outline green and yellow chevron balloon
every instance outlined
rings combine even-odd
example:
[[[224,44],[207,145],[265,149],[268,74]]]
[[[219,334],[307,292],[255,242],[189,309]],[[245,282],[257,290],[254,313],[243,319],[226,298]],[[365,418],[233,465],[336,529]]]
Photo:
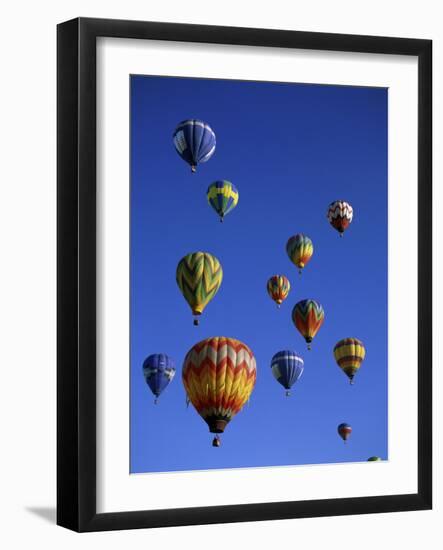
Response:
[[[197,252],[189,254],[182,258],[178,264],[176,274],[176,281],[185,299],[189,305],[194,316],[199,316],[218,291],[222,281],[223,275],[223,271],[220,263],[216,257],[206,252]],[[199,322],[196,317],[193,323],[198,326]]]

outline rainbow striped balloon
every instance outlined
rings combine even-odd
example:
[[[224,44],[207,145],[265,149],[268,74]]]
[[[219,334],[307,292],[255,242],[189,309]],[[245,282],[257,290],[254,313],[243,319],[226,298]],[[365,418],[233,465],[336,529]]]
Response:
[[[290,259],[299,269],[299,274],[305,266],[310,260],[313,254],[314,250],[313,244],[310,238],[305,235],[301,234],[297,234],[289,238],[286,245],[286,250],[288,255]]]
[[[225,337],[210,337],[196,344],[190,349],[185,358],[182,373],[183,383],[189,400],[193,405],[200,416],[204,419],[212,433],[222,433],[226,426],[241,409],[249,399],[254,387],[256,379],[256,361],[253,353],[247,345],[236,339]]]
[[[290,283],[288,279],[283,275],[274,275],[268,280],[267,285],[267,289],[268,293],[272,300],[276,302],[278,307],[280,307],[281,303],[286,299],[289,293],[290,289]]]

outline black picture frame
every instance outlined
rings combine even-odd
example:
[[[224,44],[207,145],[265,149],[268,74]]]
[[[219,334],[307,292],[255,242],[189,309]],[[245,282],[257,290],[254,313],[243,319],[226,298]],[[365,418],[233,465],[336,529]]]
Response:
[[[366,36],[149,22],[79,18],[59,24],[57,34],[58,59],[57,100],[57,178],[58,182],[57,221],[58,318],[57,393],[57,524],[79,532],[297,518],[432,509],[432,136],[432,44],[431,40]],[[96,41],[97,37],[108,37],[257,46],[418,56],[418,363],[418,489],[417,494],[234,505],[97,514],[96,509]]]

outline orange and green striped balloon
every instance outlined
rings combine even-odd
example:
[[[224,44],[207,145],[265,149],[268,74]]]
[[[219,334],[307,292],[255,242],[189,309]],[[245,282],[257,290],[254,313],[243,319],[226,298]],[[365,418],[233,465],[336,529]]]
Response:
[[[283,275],[274,275],[268,280],[267,285],[267,289],[268,293],[272,300],[276,302],[278,307],[280,307],[281,303],[286,299],[290,290],[290,283],[288,279]]]
[[[286,245],[286,250],[290,260],[299,268],[299,272],[301,275],[301,271],[310,260],[313,254],[314,250],[313,244],[310,238],[305,235],[301,234],[297,234],[289,238]]]
[[[247,345],[236,339],[225,337],[210,337],[196,344],[188,352],[183,363],[182,377],[184,386],[189,400],[208,425],[211,433],[223,433],[227,425],[242,408],[249,399],[254,387],[256,379],[256,361],[253,353]]]
[[[353,380],[355,375],[359,369],[363,360],[364,360],[366,352],[363,342],[356,338],[346,338],[339,341],[335,346],[333,351],[336,362],[350,380],[350,383],[353,384]]]
[[[177,266],[176,275],[176,281],[183,295],[190,307],[194,316],[199,316],[218,291],[222,281],[223,275],[221,264],[215,256],[205,252],[196,252],[187,255],[181,259]],[[198,320],[196,317],[193,324],[198,325]]]

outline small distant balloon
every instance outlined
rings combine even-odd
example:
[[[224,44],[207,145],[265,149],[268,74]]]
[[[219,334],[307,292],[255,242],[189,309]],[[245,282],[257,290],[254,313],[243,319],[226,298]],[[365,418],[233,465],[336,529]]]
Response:
[[[350,436],[352,432],[352,429],[350,425],[346,423],[341,423],[338,427],[337,429],[338,433],[342,439],[346,442]]]
[[[331,226],[337,230],[342,238],[344,232],[349,226],[353,219],[353,209],[351,205],[345,201],[341,200],[338,200],[331,203],[328,208],[327,217]]]
[[[302,270],[310,260],[313,254],[314,250],[313,244],[311,240],[308,236],[301,234],[297,234],[289,238],[286,245],[286,250],[288,255],[290,259],[299,269],[300,275]]]
[[[267,289],[268,293],[272,300],[276,302],[278,308],[287,297],[289,293],[291,285],[288,279],[283,275],[274,275],[268,280],[267,285]]]
[[[188,163],[191,167],[192,172],[196,172],[198,164],[206,162],[211,158],[215,151],[216,145],[216,135],[210,126],[201,120],[195,119],[188,119],[179,123],[174,132],[173,137],[173,141],[177,152],[184,161]]]
[[[274,355],[271,361],[271,369],[274,377],[286,390],[286,396],[289,396],[291,387],[298,381],[302,374],[304,369],[304,362],[300,355],[297,352],[289,350],[283,350]]]
[[[155,397],[155,402],[156,404],[161,393],[163,392],[173,379],[176,373],[174,361],[166,354],[161,353],[159,354],[152,354],[146,358],[143,364],[143,373],[145,380]]]
[[[235,208],[238,203],[239,197],[239,193],[236,187],[230,182],[226,180],[219,180],[214,182],[208,187],[207,194],[208,202],[219,216],[222,223],[225,216]]]

